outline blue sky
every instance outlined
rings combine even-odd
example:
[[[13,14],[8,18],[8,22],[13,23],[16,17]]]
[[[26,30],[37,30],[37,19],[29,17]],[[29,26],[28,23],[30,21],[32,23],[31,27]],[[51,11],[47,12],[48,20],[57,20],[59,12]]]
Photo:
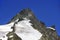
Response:
[[[34,13],[38,20],[39,20],[43,21],[46,25],[47,26],[55,25],[56,27],[57,32],[60,36],[60,1],[58,0],[0,0],[0,24],[6,24],[9,20],[10,22],[10,19],[14,16],[20,11],[25,8],[30,8]]]

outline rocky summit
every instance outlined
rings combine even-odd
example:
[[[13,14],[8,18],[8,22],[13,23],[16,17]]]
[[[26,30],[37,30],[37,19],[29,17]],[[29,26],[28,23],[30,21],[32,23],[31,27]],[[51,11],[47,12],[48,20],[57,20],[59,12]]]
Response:
[[[44,22],[37,20],[37,18],[35,17],[33,12],[28,8],[26,9],[21,10],[16,16],[14,16],[7,24],[3,25],[0,25],[0,40],[60,40],[60,37],[57,33],[54,25],[53,25],[49,27],[46,26]]]

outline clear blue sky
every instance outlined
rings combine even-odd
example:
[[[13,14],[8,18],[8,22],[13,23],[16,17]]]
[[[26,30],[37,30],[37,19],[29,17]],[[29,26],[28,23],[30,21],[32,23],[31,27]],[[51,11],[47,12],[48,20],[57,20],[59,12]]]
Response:
[[[6,24],[9,20],[10,22],[10,19],[14,16],[20,11],[25,8],[30,8],[34,13],[37,18],[38,19],[42,21],[47,25],[45,26],[50,26],[55,24],[56,28],[58,34],[60,35],[60,1],[58,0],[0,0],[0,24]]]

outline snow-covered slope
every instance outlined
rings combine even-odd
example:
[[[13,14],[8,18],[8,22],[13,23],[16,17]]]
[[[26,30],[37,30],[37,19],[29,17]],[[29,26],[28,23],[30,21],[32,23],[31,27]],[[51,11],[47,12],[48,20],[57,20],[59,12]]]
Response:
[[[35,29],[30,25],[33,25],[29,22],[31,21],[29,20],[25,18],[23,18],[25,19],[21,21],[16,24],[15,27],[16,31],[14,32],[23,40],[39,40],[40,39],[42,35],[39,31]]]
[[[0,39],[5,40],[7,40],[7,36],[6,35],[7,33],[12,31],[13,29],[10,28],[13,26],[14,22],[4,25],[0,25]]]
[[[25,20],[20,21],[16,24],[15,25],[15,33],[23,40],[39,40],[41,38],[42,34],[37,30],[33,28],[31,23],[29,22],[31,21],[25,18],[23,19]],[[0,39],[5,40],[7,40],[7,36],[6,35],[7,33],[12,31],[13,29],[10,28],[13,27],[14,23],[18,21],[17,19],[16,21],[5,25],[0,25]]]

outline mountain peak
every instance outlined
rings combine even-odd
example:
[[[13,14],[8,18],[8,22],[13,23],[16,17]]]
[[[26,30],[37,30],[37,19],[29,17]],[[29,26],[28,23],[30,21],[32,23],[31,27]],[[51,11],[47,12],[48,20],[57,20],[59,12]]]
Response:
[[[56,31],[53,31],[49,29],[53,29],[54,30],[54,26],[52,26],[53,28],[50,27],[50,28],[48,28],[45,25],[42,21],[38,21],[31,10],[28,8],[27,9],[24,9],[11,19],[11,21],[7,25],[11,23],[12,23],[12,25],[9,25],[7,29],[9,28],[10,30],[11,28],[13,29],[11,32],[9,31],[8,34],[6,34],[5,36],[7,35],[9,35],[7,36],[8,37],[8,40],[19,40],[22,39],[22,40],[59,40],[60,37],[57,34]],[[1,30],[2,28],[0,28]],[[6,27],[4,26],[6,28]],[[17,37],[17,36],[19,36]],[[13,22],[13,23],[12,22]],[[2,26],[1,26],[2,27]],[[0,32],[1,33],[1,32]],[[17,38],[17,39],[16,39]]]
[[[31,18],[35,18],[35,17],[32,11],[28,8],[21,10],[18,14],[13,17],[9,23],[14,21],[18,19],[22,20],[24,18],[30,19]]]

